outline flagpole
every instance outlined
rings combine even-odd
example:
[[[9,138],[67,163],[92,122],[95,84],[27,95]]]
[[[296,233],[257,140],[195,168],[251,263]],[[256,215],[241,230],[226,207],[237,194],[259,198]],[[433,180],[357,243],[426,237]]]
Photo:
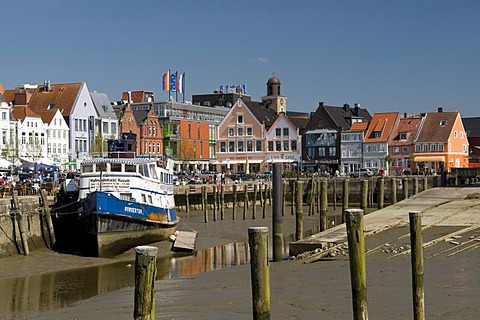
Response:
[[[182,79],[183,83],[183,88],[182,92],[183,96],[183,101],[185,104],[185,93],[186,85],[185,87],[186,81],[186,76],[184,71]]]

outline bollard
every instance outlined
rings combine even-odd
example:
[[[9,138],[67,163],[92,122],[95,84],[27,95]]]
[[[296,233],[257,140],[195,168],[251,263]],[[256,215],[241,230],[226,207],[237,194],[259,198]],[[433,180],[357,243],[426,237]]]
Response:
[[[368,197],[368,180],[362,180],[361,183],[361,209],[364,210],[365,213],[367,209]]]
[[[346,223],[348,243],[351,281],[353,316],[354,320],[364,319],[368,319],[367,304],[367,294],[366,273],[365,254],[363,226],[363,210],[359,209],[348,209],[346,212]]]
[[[328,193],[328,187],[327,180],[322,180],[321,183],[321,200],[320,221],[320,231],[323,231],[327,229],[327,214],[328,200],[328,196],[327,191]]]
[[[402,184],[403,190],[403,197],[404,199],[408,199],[409,190],[408,179],[409,178],[403,178]]]
[[[286,204],[286,193],[287,183],[283,183],[282,181],[282,216],[285,216]],[[274,192],[275,194],[275,190],[274,188]]]
[[[150,246],[139,246],[135,248],[136,257],[135,266],[135,284],[134,307],[134,319],[144,319],[146,320],[155,319],[155,284],[157,268],[156,267],[156,259],[158,248]]]
[[[345,223],[345,210],[348,209],[349,203],[349,179],[347,178],[346,177],[343,181],[343,190],[342,209],[342,223]]]
[[[232,220],[235,220],[236,216],[237,198],[237,186],[235,183],[233,186],[233,199],[232,216]]]
[[[423,260],[422,237],[422,230],[421,221],[422,213],[417,211],[409,212],[410,226],[411,252],[412,282],[413,300],[414,320],[421,320],[425,319],[424,308],[424,273]]]
[[[283,258],[283,249],[284,245],[283,238],[282,226],[283,206],[283,193],[282,168],[280,163],[274,163],[273,168],[273,174],[272,178],[273,190],[272,223],[273,237],[273,261],[281,261]]]
[[[316,181],[317,201],[316,200],[317,212],[320,217],[321,207],[321,181],[319,180]]]
[[[259,184],[255,183],[253,187],[253,196],[252,215],[252,219],[256,219],[256,215],[257,199],[257,190],[259,186],[261,190],[261,185],[257,185]]]
[[[391,178],[391,204],[395,204],[397,201],[397,179],[395,178]]]
[[[270,280],[268,258],[268,228],[264,227],[249,227],[248,230],[250,253],[251,279],[252,291],[253,319],[271,319],[270,298]]]
[[[298,180],[296,182],[296,221],[296,229],[295,238],[297,241],[302,239],[303,237],[303,182]]]
[[[419,190],[419,184],[418,177],[415,177],[413,183],[413,193],[414,195],[418,194]]]
[[[383,177],[381,177],[381,178],[377,180],[379,186],[378,189],[378,198],[377,202],[378,206],[378,209],[382,209],[384,206],[384,196],[385,186],[385,182]]]
[[[428,188],[428,179],[429,178],[425,177],[423,179],[423,191],[427,190]]]

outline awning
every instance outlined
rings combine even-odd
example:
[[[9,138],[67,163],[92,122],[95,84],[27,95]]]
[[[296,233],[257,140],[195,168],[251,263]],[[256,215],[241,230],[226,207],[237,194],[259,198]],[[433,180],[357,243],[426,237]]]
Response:
[[[264,161],[261,159],[255,159],[251,160],[253,159],[248,159],[248,161],[250,164],[255,163],[261,163]]]
[[[445,162],[445,156],[415,156],[414,159],[415,162]]]

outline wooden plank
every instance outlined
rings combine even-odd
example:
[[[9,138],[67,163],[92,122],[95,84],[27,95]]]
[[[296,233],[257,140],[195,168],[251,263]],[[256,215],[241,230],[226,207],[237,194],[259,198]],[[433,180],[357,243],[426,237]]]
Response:
[[[177,231],[176,239],[175,240],[172,246],[172,251],[193,251],[195,247],[195,243],[198,232],[182,231]]]

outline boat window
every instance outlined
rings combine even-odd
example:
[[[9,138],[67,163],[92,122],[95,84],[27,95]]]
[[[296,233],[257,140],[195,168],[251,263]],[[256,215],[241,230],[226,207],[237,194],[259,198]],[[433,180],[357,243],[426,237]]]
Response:
[[[113,172],[121,172],[122,170],[122,164],[120,163],[111,163],[110,166],[110,170]]]
[[[151,205],[153,203],[152,200],[152,196],[150,195],[148,195],[148,201]]]
[[[126,164],[125,167],[125,172],[136,172],[136,167],[137,166],[133,165]]]
[[[83,172],[93,172],[93,164],[86,164],[84,165],[83,166]]]
[[[95,171],[98,172],[106,171],[106,163],[98,163],[97,162]]]
[[[151,176],[149,174],[147,165],[141,165],[140,168],[140,174],[146,177],[147,177]]]
[[[123,200],[127,201],[131,201],[132,195],[131,193],[120,193],[120,199]]]
[[[142,196],[142,202],[145,203],[146,203],[146,195],[144,194],[140,195]]]
[[[154,179],[158,179],[157,173],[156,171],[155,164],[151,164],[149,165],[150,171],[150,176]]]

